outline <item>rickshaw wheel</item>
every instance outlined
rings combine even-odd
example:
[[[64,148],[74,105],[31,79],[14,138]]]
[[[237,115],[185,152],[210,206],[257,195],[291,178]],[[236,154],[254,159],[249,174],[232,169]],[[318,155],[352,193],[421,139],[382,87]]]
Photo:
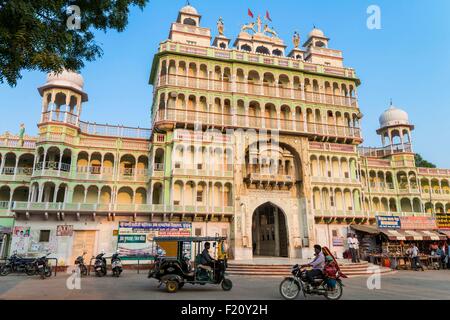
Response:
[[[167,292],[172,293],[176,293],[178,291],[179,285],[177,281],[168,281],[166,284],[166,288]]]
[[[233,285],[232,281],[229,279],[223,279],[222,283],[221,284],[223,290],[226,291],[230,291],[232,289]]]

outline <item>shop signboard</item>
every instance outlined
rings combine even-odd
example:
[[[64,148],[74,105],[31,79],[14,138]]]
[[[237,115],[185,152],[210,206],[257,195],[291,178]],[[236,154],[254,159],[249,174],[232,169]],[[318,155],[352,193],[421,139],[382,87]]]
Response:
[[[450,214],[447,214],[443,213],[441,214],[436,214],[436,223],[438,228],[441,229],[445,229],[450,230]]]
[[[119,222],[118,237],[118,250],[120,255],[126,258],[141,257],[151,257],[155,255],[157,250],[157,244],[153,241],[154,237],[165,236],[176,237],[191,236],[192,230],[192,224],[188,222]]]
[[[404,230],[436,230],[437,228],[436,219],[432,217],[424,217],[420,216],[422,217],[402,217],[400,218],[401,222],[401,228]]]
[[[401,227],[401,221],[399,216],[377,216],[377,224],[379,229],[400,229]]]
[[[334,247],[343,247],[344,245],[344,241],[342,237],[340,237],[336,236],[332,238],[332,242]]]
[[[58,225],[57,228],[56,235],[59,236],[73,236],[73,225]]]

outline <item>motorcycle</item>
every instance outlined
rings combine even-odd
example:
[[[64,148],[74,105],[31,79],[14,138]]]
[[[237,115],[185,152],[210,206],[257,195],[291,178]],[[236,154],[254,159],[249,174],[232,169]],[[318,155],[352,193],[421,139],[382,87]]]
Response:
[[[338,270],[335,278],[330,278],[324,275],[321,276],[314,279],[313,283],[309,283],[306,274],[306,267],[297,265],[292,268],[292,273],[293,277],[288,277],[283,280],[280,285],[280,293],[286,300],[295,300],[301,291],[306,299],[306,295],[320,295],[329,300],[339,300],[343,293],[343,285],[340,278],[345,276]]]
[[[111,262],[112,268],[113,276],[119,277],[123,270],[122,263],[118,252],[117,252],[113,254],[111,258]]]
[[[75,261],[75,265],[79,268],[81,276],[87,276],[88,272],[88,270],[84,262],[84,256],[85,256],[87,252],[83,252],[83,255],[77,257]]]
[[[0,274],[1,276],[5,276],[13,272],[24,272],[28,275],[34,275],[35,273],[35,269],[33,265],[33,259],[25,258],[21,257],[15,252],[0,269]]]
[[[104,257],[105,253],[103,252],[99,254],[95,257],[94,271],[95,269],[96,276],[101,277],[106,275],[107,273],[107,267],[106,260]]]
[[[49,265],[48,263],[48,259],[47,257],[52,253],[47,253],[46,255],[38,258],[33,261],[34,270],[34,274],[39,274],[41,278],[41,279],[45,279],[46,277],[50,277],[52,273],[52,269]]]

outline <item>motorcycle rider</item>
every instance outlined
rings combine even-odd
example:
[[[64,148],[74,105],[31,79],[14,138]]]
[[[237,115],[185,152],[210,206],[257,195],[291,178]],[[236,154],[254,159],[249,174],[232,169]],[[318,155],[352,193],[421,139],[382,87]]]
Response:
[[[316,244],[315,246],[314,244],[315,257],[313,261],[308,264],[307,264],[302,267],[312,267],[312,270],[309,270],[306,272],[306,276],[309,283],[312,284],[314,283],[314,278],[321,276],[323,274],[322,271],[324,269],[325,263],[325,257],[322,251],[322,249],[320,245]]]

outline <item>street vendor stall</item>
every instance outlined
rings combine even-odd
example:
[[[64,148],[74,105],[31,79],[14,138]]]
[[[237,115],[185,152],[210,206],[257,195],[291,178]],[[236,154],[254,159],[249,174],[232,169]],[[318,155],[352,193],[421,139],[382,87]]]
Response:
[[[433,218],[425,217],[418,217],[417,222],[413,219],[417,217],[407,217],[407,219],[389,216],[380,218],[376,226],[371,226],[351,225],[352,229],[358,234],[362,244],[360,249],[362,257],[366,260],[376,264],[381,265],[395,269],[411,269],[411,258],[407,255],[407,251],[411,243],[415,243],[419,250],[421,263],[428,268],[439,268],[440,261],[431,248],[432,244],[437,246],[437,244],[447,240],[447,236],[439,233],[434,223]],[[415,228],[413,231],[409,228]]]

